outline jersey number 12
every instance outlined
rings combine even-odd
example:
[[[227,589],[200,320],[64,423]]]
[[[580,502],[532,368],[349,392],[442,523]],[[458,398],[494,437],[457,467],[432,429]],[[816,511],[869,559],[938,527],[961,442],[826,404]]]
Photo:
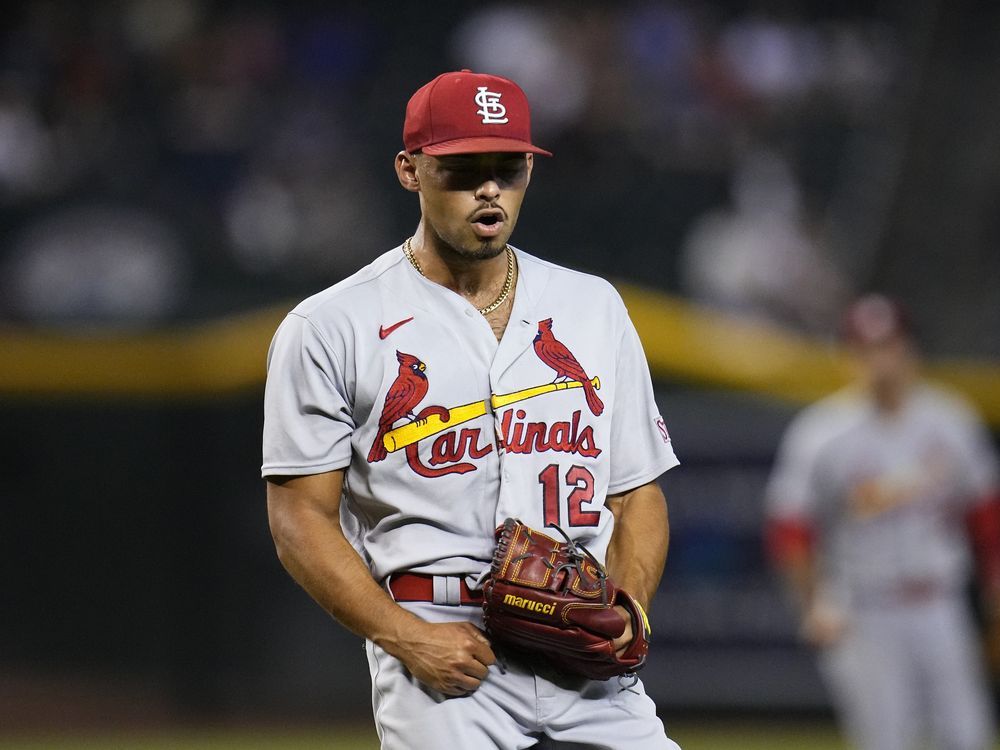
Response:
[[[569,526],[597,526],[600,520],[600,511],[583,510],[583,504],[592,502],[594,494],[594,477],[588,469],[579,465],[573,465],[566,471],[565,478],[566,486],[571,488],[566,501]],[[538,480],[542,487],[543,514],[545,526],[560,523],[560,481],[558,464],[550,464],[543,469],[538,476]]]

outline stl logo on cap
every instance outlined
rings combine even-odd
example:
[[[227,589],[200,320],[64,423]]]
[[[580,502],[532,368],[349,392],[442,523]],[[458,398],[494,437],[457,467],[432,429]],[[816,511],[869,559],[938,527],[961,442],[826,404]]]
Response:
[[[549,152],[531,143],[530,112],[526,95],[514,81],[496,75],[476,73],[466,69],[440,75],[417,90],[407,104],[403,132],[404,148],[410,153],[422,152],[431,156],[480,153],[529,153],[551,156]]]
[[[487,86],[479,86],[475,98],[475,102],[480,108],[476,113],[482,116],[482,124],[505,124],[509,122],[506,116],[506,107],[500,101],[501,93],[489,91]]]

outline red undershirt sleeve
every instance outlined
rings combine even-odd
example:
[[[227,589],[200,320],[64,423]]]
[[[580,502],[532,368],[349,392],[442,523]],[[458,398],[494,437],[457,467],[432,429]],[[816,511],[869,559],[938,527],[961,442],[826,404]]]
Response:
[[[966,523],[973,546],[980,578],[984,586],[989,591],[1000,592],[1000,489],[989,494],[981,501],[970,508],[966,514]]]
[[[812,555],[815,546],[816,534],[814,526],[807,519],[799,518],[772,518],[767,521],[765,528],[765,551],[772,564],[781,567],[806,559]],[[1000,552],[1000,545],[996,551]]]

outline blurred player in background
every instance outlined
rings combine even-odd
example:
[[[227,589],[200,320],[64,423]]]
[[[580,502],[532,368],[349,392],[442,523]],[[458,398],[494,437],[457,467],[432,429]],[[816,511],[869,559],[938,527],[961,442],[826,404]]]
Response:
[[[1000,507],[997,459],[988,432],[967,403],[922,379],[909,318],[899,303],[878,294],[856,300],[844,316],[843,335],[856,360],[857,382],[803,411],[791,424],[781,444],[767,493],[769,552],[798,602],[803,639],[819,650],[821,668],[845,732],[860,750],[902,750],[916,747],[927,730],[941,750],[981,750],[992,746],[995,731],[989,690],[968,591],[973,556],[978,560],[984,615],[994,620],[1000,612]]]

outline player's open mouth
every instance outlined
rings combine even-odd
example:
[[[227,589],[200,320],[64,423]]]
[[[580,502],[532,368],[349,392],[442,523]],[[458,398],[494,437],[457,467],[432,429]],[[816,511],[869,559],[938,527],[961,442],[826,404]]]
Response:
[[[504,220],[503,213],[497,210],[481,211],[474,215],[471,222],[480,236],[494,236],[498,234],[503,226]]]

